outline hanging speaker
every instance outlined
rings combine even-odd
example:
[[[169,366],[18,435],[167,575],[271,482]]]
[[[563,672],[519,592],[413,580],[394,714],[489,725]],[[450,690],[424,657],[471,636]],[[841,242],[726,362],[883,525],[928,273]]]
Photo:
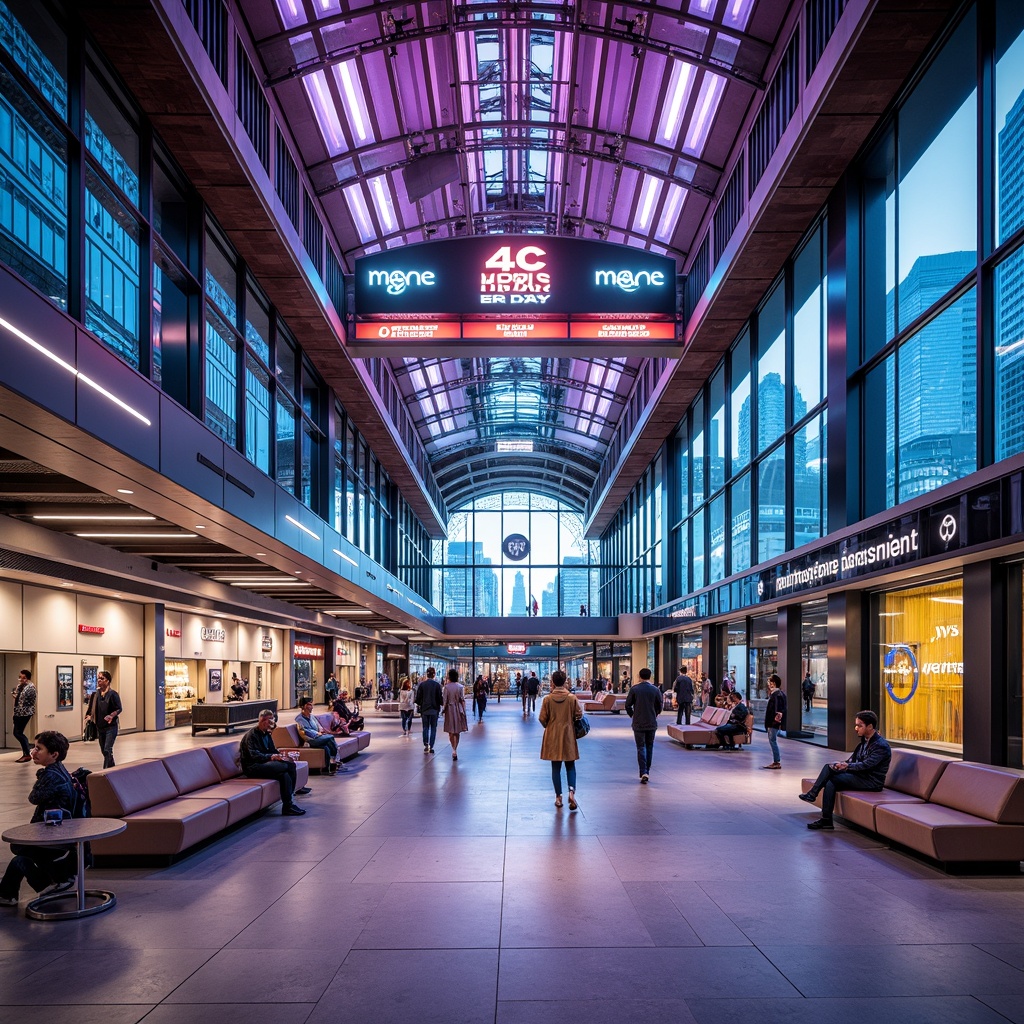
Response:
[[[434,191],[460,178],[458,156],[455,151],[440,151],[419,157],[409,162],[403,169],[403,176],[409,202],[418,201]]]

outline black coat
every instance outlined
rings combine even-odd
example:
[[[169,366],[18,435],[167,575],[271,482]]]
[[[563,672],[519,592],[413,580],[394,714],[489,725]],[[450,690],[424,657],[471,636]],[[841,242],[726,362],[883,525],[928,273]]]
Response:
[[[787,700],[785,694],[781,689],[777,689],[768,697],[765,716],[765,729],[773,728],[786,729]],[[781,711],[782,719],[776,722],[776,716]]]

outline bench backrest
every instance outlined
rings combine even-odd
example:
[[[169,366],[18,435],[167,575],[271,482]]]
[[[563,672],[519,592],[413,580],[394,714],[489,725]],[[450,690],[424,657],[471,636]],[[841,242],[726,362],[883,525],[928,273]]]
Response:
[[[1024,777],[1014,771],[970,762],[951,762],[945,767],[932,792],[929,801],[1002,824],[1024,824]]]
[[[275,727],[272,734],[272,738],[275,746],[279,749],[286,748],[295,748],[303,746],[297,725],[292,724],[279,725]]]
[[[222,781],[216,765],[211,759],[206,748],[201,747],[165,755],[162,760],[177,790],[180,795],[218,784]]]
[[[177,798],[178,791],[162,760],[153,759],[134,762],[126,765],[94,772],[89,777],[89,794],[93,817],[120,817]]]
[[[731,716],[730,710],[726,708],[715,708],[709,709],[711,713],[707,723],[715,728],[728,722]]]
[[[213,745],[206,748],[209,757],[216,769],[221,781],[241,776],[240,745],[238,739]]]
[[[932,756],[901,749],[894,749],[885,782],[885,788],[905,793],[928,801],[936,785],[947,766],[951,762]]]

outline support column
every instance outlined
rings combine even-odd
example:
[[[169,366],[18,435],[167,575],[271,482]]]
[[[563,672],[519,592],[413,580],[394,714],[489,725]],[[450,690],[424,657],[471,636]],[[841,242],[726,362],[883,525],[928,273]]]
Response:
[[[802,625],[802,605],[792,605],[778,609],[778,673],[782,680],[782,689],[786,697],[787,710],[785,735],[790,738],[811,738],[813,734],[801,728],[802,697],[801,693],[802,669],[801,635]]]
[[[965,565],[963,581],[963,756],[964,760],[996,765],[1007,765],[1007,728],[1006,719],[1008,675],[1007,654],[1007,590],[1005,569],[994,561]]]
[[[144,703],[142,727],[145,731],[162,730],[166,727],[165,704],[165,610],[164,604],[146,604],[144,608],[144,659],[143,673]]]
[[[853,750],[857,742],[854,726],[856,712],[868,707],[867,674],[865,596],[858,590],[829,595],[827,603],[828,692],[827,723],[827,744],[831,749]]]

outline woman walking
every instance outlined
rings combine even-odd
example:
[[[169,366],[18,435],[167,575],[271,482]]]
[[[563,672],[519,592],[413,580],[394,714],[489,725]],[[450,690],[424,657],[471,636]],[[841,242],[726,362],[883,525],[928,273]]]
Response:
[[[25,733],[25,728],[35,713],[37,690],[31,681],[32,675],[30,670],[24,669],[19,672],[19,679],[18,686],[12,691],[14,699],[13,716],[13,736],[19,743],[22,749],[22,754],[14,763],[27,763],[31,761],[30,750]]]
[[[540,753],[540,758],[551,762],[552,780],[555,792],[555,807],[559,808],[563,806],[561,772],[563,761],[565,765],[569,810],[575,810],[579,807],[575,796],[576,782],[576,764],[579,754],[575,731],[575,721],[583,716],[582,709],[576,698],[566,688],[566,674],[559,669],[551,674],[551,692],[544,698],[538,718],[544,730]]]
[[[399,707],[401,718],[403,736],[411,735],[413,721],[415,709],[414,702],[414,693],[410,679],[407,675],[402,680],[399,695]]]
[[[482,675],[479,674],[473,686],[473,693],[474,715],[482,722],[487,701],[487,687]]]
[[[444,732],[448,735],[451,744],[453,761],[458,760],[457,750],[461,733],[468,731],[464,688],[459,682],[458,670],[450,669],[447,675],[448,682],[443,689]]]
[[[111,674],[106,671],[100,671],[97,676],[98,688],[91,696],[86,720],[92,720],[98,730],[98,741],[103,757],[103,768],[114,768],[113,746],[118,734],[118,719],[122,712],[122,704],[118,693],[111,688]]]

